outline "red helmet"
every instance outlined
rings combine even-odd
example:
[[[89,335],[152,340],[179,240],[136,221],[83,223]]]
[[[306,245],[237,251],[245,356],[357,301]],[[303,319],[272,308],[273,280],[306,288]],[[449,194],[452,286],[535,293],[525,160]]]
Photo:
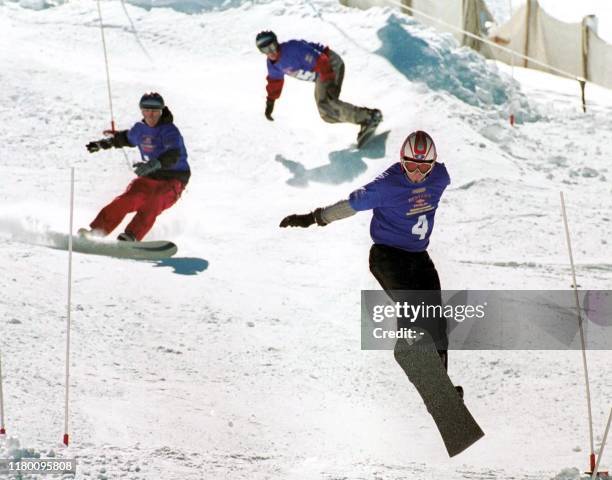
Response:
[[[411,181],[416,182],[422,181],[431,171],[437,158],[437,154],[435,145],[430,135],[423,131],[416,131],[408,135],[401,148],[400,153],[400,161],[407,175]]]

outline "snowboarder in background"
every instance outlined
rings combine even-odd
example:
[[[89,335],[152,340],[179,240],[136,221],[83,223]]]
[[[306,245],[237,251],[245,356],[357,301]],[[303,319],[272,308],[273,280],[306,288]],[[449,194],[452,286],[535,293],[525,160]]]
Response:
[[[160,94],[154,92],[144,94],[141,98],[139,104],[143,118],[128,130],[114,132],[104,131],[112,137],[88,143],[85,148],[91,153],[104,149],[128,147],[138,147],[142,160],[134,165],[134,171],[137,176],[129,185],[124,193],[117,197],[100,211],[96,218],[90,224],[91,230],[83,228],[78,231],[80,235],[106,236],[114,230],[129,212],[138,212],[117,239],[121,241],[140,241],[153,226],[158,215],[173,205],[180,197],[190,178],[190,172],[185,145],[181,134],[173,122],[173,116]]]
[[[302,40],[290,40],[279,44],[274,31],[263,31],[256,35],[256,44],[259,51],[267,56],[267,96],[265,112],[265,117],[270,121],[274,120],[272,116],[275,101],[280,97],[284,83],[284,76],[289,75],[302,80],[315,82],[315,98],[321,119],[329,123],[347,122],[357,124],[361,127],[356,140],[359,148],[372,136],[377,126],[382,120],[381,110],[355,106],[339,99],[344,76],[344,63],[341,57],[327,46]]]
[[[415,295],[427,305],[441,305],[440,280],[436,269],[427,251],[436,211],[443,192],[451,182],[444,163],[438,163],[436,149],[432,138],[424,131],[415,131],[407,137],[401,148],[399,162],[394,164],[370,183],[352,192],[348,198],[326,207],[316,209],[311,213],[290,215],[281,220],[280,227],[308,227],[314,224],[322,226],[353,215],[359,211],[373,209],[370,231],[374,244],[370,249],[369,264],[371,272],[391,299],[402,304],[407,300],[414,305]],[[446,318],[409,319],[397,316],[398,330],[417,326],[429,333],[431,341],[412,345],[403,338],[397,340],[394,351],[395,358],[421,396],[428,410],[434,419],[450,456],[458,454],[484,435],[463,402],[463,389],[453,386],[446,373],[448,343]]]

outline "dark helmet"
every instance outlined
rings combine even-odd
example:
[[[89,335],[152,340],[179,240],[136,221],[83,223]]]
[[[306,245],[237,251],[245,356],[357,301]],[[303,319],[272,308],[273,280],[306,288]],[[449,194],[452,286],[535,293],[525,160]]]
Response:
[[[274,49],[278,49],[278,42],[277,37],[275,33],[271,31],[263,31],[258,33],[256,37],[256,45],[258,49],[264,53],[267,53],[266,50]]]
[[[145,93],[141,98],[138,106],[142,109],[153,109],[162,110],[165,106],[164,99],[159,93],[155,92],[151,92],[149,93]]]

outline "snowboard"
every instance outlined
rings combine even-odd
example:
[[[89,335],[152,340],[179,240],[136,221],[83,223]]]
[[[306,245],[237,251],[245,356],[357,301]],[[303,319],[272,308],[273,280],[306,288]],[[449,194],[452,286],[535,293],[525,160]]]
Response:
[[[74,252],[139,260],[158,260],[172,257],[177,252],[178,248],[173,242],[161,240],[159,241],[138,241],[134,242],[120,241],[110,241],[103,239],[89,238],[81,236],[72,236],[72,247]],[[51,233],[51,238],[54,247],[68,251],[69,236],[65,234],[57,233]]]
[[[409,345],[405,340],[398,340],[394,352],[395,358],[419,393],[428,411],[434,420],[450,457],[457,455],[483,437],[484,433],[467,408],[460,393],[451,382],[436,350],[415,348],[420,342],[413,346]]]

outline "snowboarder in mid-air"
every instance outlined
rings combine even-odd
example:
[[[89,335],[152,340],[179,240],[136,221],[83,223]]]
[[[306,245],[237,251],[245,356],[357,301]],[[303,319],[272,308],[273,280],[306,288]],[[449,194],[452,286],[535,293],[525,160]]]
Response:
[[[137,176],[129,185],[125,191],[102,209],[90,225],[91,230],[83,228],[78,231],[81,236],[105,236],[111,233],[122,221],[129,212],[137,213],[117,239],[121,241],[140,241],[153,226],[158,215],[173,205],[180,197],[190,178],[190,172],[185,145],[181,134],[173,122],[173,115],[165,104],[161,95],[153,92],[144,94],[141,98],[139,104],[143,119],[127,130],[113,132],[105,131],[110,137],[88,143],[85,148],[91,153],[104,149],[128,147],[138,147],[142,160],[134,165],[134,171]]]
[[[415,292],[429,304],[441,304],[440,281],[435,267],[427,251],[436,211],[443,192],[451,182],[445,164],[437,162],[436,147],[431,137],[423,131],[415,131],[407,137],[401,148],[399,162],[394,164],[370,183],[352,192],[348,198],[326,207],[316,209],[311,213],[290,215],[281,220],[280,227],[308,227],[314,224],[322,226],[353,215],[359,211],[373,209],[370,231],[374,244],[371,248],[369,259],[370,270],[390,298],[397,302],[414,299]],[[399,339],[395,346],[395,358],[419,393],[437,425],[449,454],[455,456],[484,435],[462,401],[462,390],[455,388],[446,374],[448,341],[446,330],[446,319],[442,317],[417,322],[429,335],[432,341],[425,347],[417,342],[413,347],[404,339]],[[414,326],[410,320],[398,317],[398,329]]]
[[[327,46],[302,40],[290,40],[279,44],[274,31],[262,31],[256,37],[256,44],[259,51],[267,56],[267,95],[265,117],[271,121],[275,102],[281,95],[285,74],[303,80],[315,82],[315,98],[321,119],[329,123],[347,122],[361,125],[357,138],[357,144],[360,148],[371,138],[382,119],[381,110],[355,106],[339,99],[344,76],[344,63],[341,57]]]

